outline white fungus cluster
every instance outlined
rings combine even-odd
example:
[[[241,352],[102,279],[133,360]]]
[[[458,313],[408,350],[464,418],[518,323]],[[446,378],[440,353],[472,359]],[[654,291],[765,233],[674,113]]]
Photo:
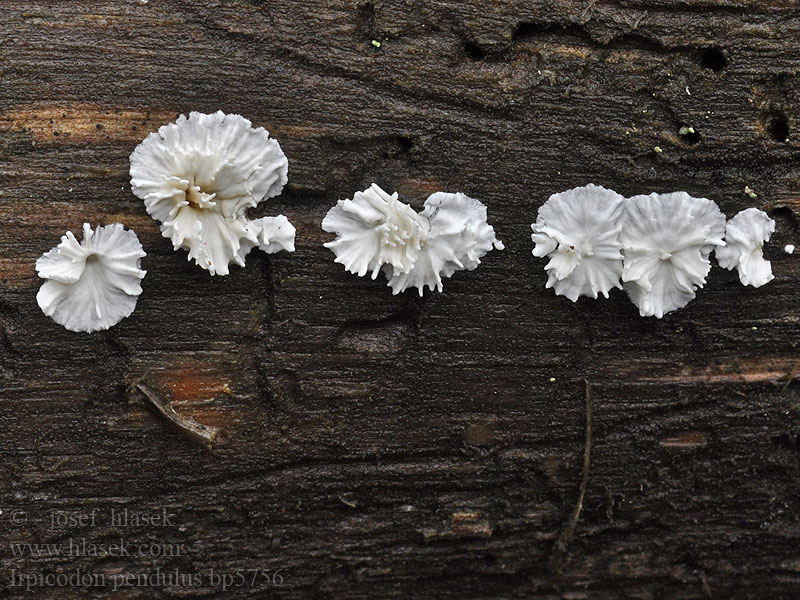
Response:
[[[725,216],[713,201],[703,198],[695,198],[684,192],[642,195],[626,199],[611,190],[590,184],[551,196],[539,210],[537,221],[532,225],[535,256],[549,258],[547,287],[573,301],[582,296],[597,298],[599,293],[607,297],[611,287],[624,288],[642,316],[662,317],[667,313],[686,306],[703,286],[711,267],[710,254],[715,250],[721,266],[729,269],[738,268],[741,283],[758,287],[772,280],[771,264],[762,257],[763,244],[774,230],[775,224],[764,212],[754,208],[743,211],[726,224]]]
[[[425,287],[442,291],[442,279],[449,277],[458,270],[474,270],[482,257],[493,248],[502,249],[504,244],[496,239],[494,230],[487,222],[486,207],[479,201],[458,193],[435,193],[428,197],[420,214],[399,199],[396,192],[390,195],[373,183],[367,190],[355,193],[353,199],[342,200],[329,210],[322,223],[322,228],[327,232],[337,234],[336,240],[324,244],[336,254],[335,262],[342,264],[348,272],[363,276],[370,273],[373,280],[382,271],[395,295],[411,287],[416,287],[421,297]]]
[[[742,284],[760,287],[773,279],[771,264],[763,258],[763,245],[775,230],[775,222],[759,209],[747,208],[728,221],[713,201],[682,192],[642,195],[626,198],[609,189],[591,184],[552,195],[540,209],[533,227],[534,256],[546,257],[547,287],[568,298],[608,296],[612,288],[624,289],[642,316],[661,316],[687,305],[706,282],[713,250],[721,267],[737,270]],[[279,145],[263,127],[253,128],[249,119],[219,111],[213,114],[191,113],[149,135],[130,155],[131,187],[175,249],[187,249],[189,258],[212,274],[228,275],[231,262],[244,267],[247,254],[256,247],[265,252],[294,251],[295,229],[285,216],[249,218],[246,210],[280,194],[287,181],[288,161]],[[487,220],[486,205],[463,194],[438,192],[428,196],[421,214],[375,184],[330,208],[321,227],[337,237],[325,244],[349,273],[376,278],[382,271],[395,295],[414,286],[421,297],[426,289],[442,291],[444,280],[460,270],[474,270],[488,251],[504,249]],[[36,298],[44,313],[69,330],[89,332],[109,328],[134,311],[145,272],[139,266],[145,254],[134,232],[117,223],[94,230],[86,223],[80,243],[70,231],[35,263],[39,276],[45,280]],[[795,246],[787,245],[784,250],[791,255]]]
[[[246,256],[255,246],[265,252],[294,251],[295,229],[285,216],[248,219],[246,210],[280,193],[287,181],[288,161],[279,145],[263,127],[254,129],[246,118],[219,112],[212,114],[191,113],[149,135],[130,155],[131,190],[143,200],[148,213],[159,222],[162,235],[172,241],[174,249],[185,248],[194,261],[212,274],[227,275],[231,261],[244,267]],[[139,282],[146,273],[140,268],[140,260],[145,254],[135,234],[119,224],[98,228],[95,232],[85,223],[83,240],[79,243],[71,232],[62,237],[62,242],[38,260],[36,266],[39,276],[47,280],[40,289],[37,300],[44,313],[69,330],[89,332],[108,328],[133,312],[141,289]]]
[[[245,214],[247,209],[279,194],[287,181],[288,161],[279,145],[263,127],[253,128],[250,121],[241,116],[219,112],[211,114],[191,113],[149,135],[131,154],[130,169],[132,192],[144,201],[147,213],[160,222],[161,235],[171,240],[175,250],[182,248],[188,250],[188,258],[213,274],[228,275],[230,262],[244,266],[246,256],[254,246],[269,253],[281,250],[293,251],[295,228],[282,216],[250,220]]]
[[[37,301],[44,314],[70,331],[85,332],[107,329],[132,313],[142,290],[140,282],[147,272],[140,268],[141,258],[146,255],[135,233],[118,223],[98,227],[94,232],[87,222],[83,227],[83,239],[79,242],[69,230],[61,239],[61,243],[40,257],[35,264],[39,277],[46,280],[37,293]]]

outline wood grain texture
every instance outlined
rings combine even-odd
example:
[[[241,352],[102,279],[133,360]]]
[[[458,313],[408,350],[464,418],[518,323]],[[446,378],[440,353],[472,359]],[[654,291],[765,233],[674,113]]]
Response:
[[[3,0],[0,13],[0,595],[5,598],[608,598],[798,598],[800,588],[800,383],[788,383],[800,364],[800,259],[780,251],[800,236],[800,9],[790,0],[455,1],[29,1]],[[766,251],[776,279],[758,291],[740,286],[735,274],[716,268],[694,303],[660,321],[640,318],[625,294],[574,304],[544,289],[543,262],[532,257],[529,224],[549,194],[592,181],[626,194],[680,190],[713,198],[729,216],[753,204],[774,216],[778,228]],[[172,250],[129,187],[128,155],[143,137],[182,112],[221,110],[242,114],[277,137],[289,159],[289,185],[263,212],[286,214],[298,229],[295,254],[253,254],[227,277],[212,277]],[[490,253],[477,270],[447,280],[444,294],[392,296],[385,283],[349,276],[320,244],[331,238],[318,227],[328,207],[375,181],[419,206],[433,190],[461,191],[484,201],[506,251]],[[144,293],[134,314],[106,333],[71,334],[44,317],[36,305],[35,259],[84,222],[122,222],[134,228],[147,250]],[[212,451],[197,447],[149,411],[130,387],[143,378],[172,395],[176,412],[222,431]],[[127,545],[183,545],[174,556],[36,556],[15,554],[9,543],[112,543],[122,538]],[[555,561],[557,542],[577,503],[585,445],[584,379],[593,385],[593,440],[588,484],[573,539]],[[13,581],[14,574],[57,575],[77,570],[109,577],[103,586],[36,585],[30,594]],[[199,585],[110,585],[157,570],[201,575]],[[282,586],[262,578],[222,589],[209,572],[220,574],[252,569],[281,570]],[[170,526],[114,525],[110,510],[172,514]],[[89,515],[96,508],[95,523],[53,524],[64,515]],[[695,128],[694,139],[678,134],[682,125]]]

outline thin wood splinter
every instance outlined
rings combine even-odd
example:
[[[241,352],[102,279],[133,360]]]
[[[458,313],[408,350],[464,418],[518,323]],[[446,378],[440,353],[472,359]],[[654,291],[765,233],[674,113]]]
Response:
[[[190,417],[181,415],[176,412],[169,403],[165,402],[160,396],[143,384],[139,383],[134,388],[148,400],[147,406],[149,406],[175,426],[180,432],[193,441],[201,444],[210,449],[219,432],[219,428],[201,424]]]
[[[563,553],[573,538],[575,529],[580,515],[585,494],[587,489],[590,466],[591,445],[592,439],[592,401],[590,384],[588,380],[585,380],[586,423],[585,438],[585,447],[582,477],[577,503],[571,516],[564,530],[557,543],[557,549]]]
[[[785,384],[781,389],[781,393],[785,393],[788,388],[793,381],[797,378],[800,371],[800,365],[793,365],[789,372],[787,376],[787,380]]]

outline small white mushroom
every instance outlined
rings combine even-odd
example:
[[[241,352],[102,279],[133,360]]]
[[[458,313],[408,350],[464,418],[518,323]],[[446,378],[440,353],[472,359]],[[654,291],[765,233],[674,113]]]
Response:
[[[373,183],[367,190],[355,193],[353,199],[341,200],[329,210],[322,223],[323,230],[337,235],[336,239],[324,245],[336,254],[335,262],[343,265],[347,271],[362,276],[370,273],[373,280],[382,270],[389,281],[389,285],[396,294],[410,287],[416,287],[421,297],[425,287],[442,291],[442,277],[449,277],[457,270],[473,270],[480,262],[480,258],[493,248],[503,249],[502,243],[496,239],[493,228],[487,223],[486,207],[481,203],[462,194],[433,193],[426,201],[423,213],[418,213],[398,199],[398,193],[389,194]]]
[[[426,199],[421,217],[429,222],[429,231],[426,242],[412,269],[405,272],[394,270],[388,284],[396,294],[410,287],[417,287],[421,296],[425,287],[442,291],[443,287],[442,278],[448,278],[458,270],[474,270],[480,263],[480,258],[493,249],[504,250],[504,244],[496,238],[493,227],[488,224],[486,205],[461,193],[436,192]]]
[[[282,250],[289,252],[295,252],[295,239],[296,229],[285,216],[281,215],[275,217],[265,217],[251,221],[250,224],[258,230],[257,236],[259,249],[264,252],[269,254],[276,253]]]
[[[763,258],[763,244],[770,239],[771,234],[775,231],[776,222],[764,212],[756,208],[749,208],[738,213],[727,222],[725,238],[726,246],[716,249],[716,257],[720,266],[729,270],[737,269],[741,283],[755,287],[760,287],[773,279],[771,263]]]
[[[703,286],[711,266],[709,255],[715,246],[724,246],[725,217],[713,201],[703,198],[695,198],[684,192],[640,195],[625,200],[625,223],[620,236],[623,247],[624,263],[622,278],[626,291],[643,316],[663,317],[666,313],[686,306],[695,296],[697,288]]]
[[[335,262],[344,265],[346,270],[359,276],[363,276],[370,272],[374,281],[384,265],[388,265],[397,273],[407,272],[412,269],[423,244],[427,242],[430,224],[408,205],[399,201],[397,193],[390,195],[373,183],[367,190],[355,193],[353,199],[339,200],[337,205],[329,210],[322,222],[323,231],[337,234],[337,238],[324,245],[336,254]]]
[[[786,246],[785,244],[783,251],[787,254],[793,254],[795,250],[795,246],[791,244],[787,244]]]
[[[239,115],[227,115],[219,111],[213,114],[191,113],[149,135],[132,153],[130,170],[132,191],[144,201],[147,213],[160,222],[161,234],[172,241],[174,249],[185,248],[189,253],[188,257],[212,274],[227,275],[231,261],[244,267],[246,254],[254,247],[264,245],[259,236],[264,228],[247,219],[245,211],[266,199],[278,195],[287,181],[288,162],[279,145],[263,127],[253,128],[250,121]]]
[[[37,294],[37,301],[43,312],[57,323],[72,331],[85,332],[107,329],[132,313],[142,290],[140,283],[146,272],[140,268],[141,258],[146,255],[135,233],[119,223],[98,227],[94,232],[87,222],[83,227],[83,239],[79,243],[69,230],[61,239],[61,243],[37,259],[36,267],[39,277],[46,279]]]
[[[553,288],[556,294],[565,296],[574,302],[581,296],[596,298],[601,294],[608,298],[608,292],[615,287],[621,289],[620,279],[623,269],[623,259],[619,237],[622,226],[623,204],[624,198],[615,192],[597,185],[590,184],[552,195],[539,209],[537,220],[532,226],[532,240],[535,244],[533,255],[551,259],[545,267],[548,274],[547,288]]]

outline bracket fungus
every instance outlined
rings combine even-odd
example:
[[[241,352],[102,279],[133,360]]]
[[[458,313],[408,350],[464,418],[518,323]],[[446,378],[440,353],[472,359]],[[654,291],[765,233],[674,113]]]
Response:
[[[142,290],[140,283],[146,272],[140,268],[141,258],[146,255],[135,233],[118,223],[98,227],[94,232],[86,222],[83,226],[83,238],[79,243],[70,230],[61,238],[61,243],[40,257],[35,264],[39,277],[46,279],[37,294],[37,301],[44,314],[70,331],[85,332],[107,329],[132,313]]]
[[[755,287],[763,286],[774,278],[771,269],[771,263],[763,258],[763,244],[770,239],[771,234],[775,231],[776,223],[765,212],[755,208],[749,208],[738,213],[727,222],[725,234],[726,246],[716,249],[716,257],[720,266],[729,270],[737,269],[741,283]]]
[[[376,279],[379,272],[383,272],[394,295],[414,286],[422,297],[425,287],[442,291],[442,280],[461,270],[473,270],[478,266],[481,257],[492,249],[503,249],[503,243],[496,239],[494,230],[487,222],[486,207],[479,201],[460,193],[435,193],[428,197],[420,214],[399,199],[396,192],[390,195],[373,183],[368,189],[354,194],[353,199],[341,200],[329,210],[322,223],[323,230],[337,235],[336,239],[324,245],[336,254],[335,262],[343,265],[347,271],[362,276],[370,272],[372,279]]]
[[[531,227],[534,232],[531,237],[535,245],[533,256],[550,258],[545,268],[548,274],[547,288],[553,288],[556,294],[565,296],[574,302],[581,296],[597,298],[600,293],[607,298],[609,290],[615,287],[621,289],[620,279],[623,269],[623,259],[619,237],[622,225],[623,205],[624,198],[612,190],[591,184],[559,193],[553,194],[539,210],[537,220]]]
[[[278,144],[263,127],[253,128],[250,121],[241,116],[218,111],[212,114],[191,113],[149,135],[130,155],[132,192],[144,201],[147,213],[160,222],[161,235],[171,240],[175,250],[182,248],[188,250],[188,258],[213,274],[228,275],[230,262],[244,266],[246,256],[254,246],[270,252],[293,248],[294,228],[280,215],[281,232],[276,239],[278,222],[267,219],[249,220],[245,213],[247,209],[280,194],[287,181],[288,160]]]

